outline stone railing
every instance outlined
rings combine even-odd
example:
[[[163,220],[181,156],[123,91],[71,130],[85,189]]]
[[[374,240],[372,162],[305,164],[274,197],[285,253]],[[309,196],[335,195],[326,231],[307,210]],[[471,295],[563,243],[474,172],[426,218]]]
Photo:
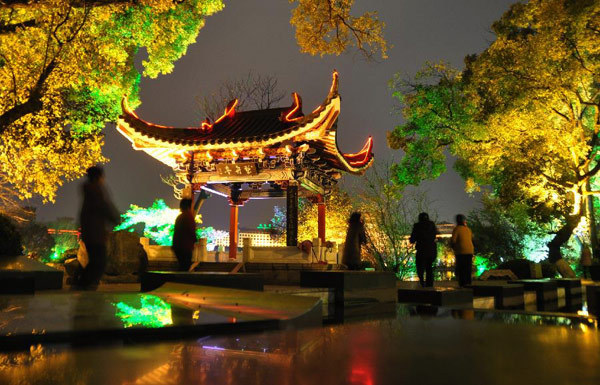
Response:
[[[288,263],[316,263],[320,261],[331,263],[340,263],[341,253],[343,245],[339,247],[335,244],[330,248],[325,247],[318,238],[313,240],[313,246],[311,252],[307,253],[294,246],[279,246],[275,247],[257,246],[252,246],[252,238],[243,238],[243,242],[242,254],[238,253],[237,260],[247,262]],[[192,260],[203,262],[225,262],[229,261],[228,254],[223,247],[219,247],[219,251],[207,251],[206,247],[207,243],[207,238],[200,238],[196,244]],[[176,258],[170,246],[150,245],[149,239],[141,237],[140,242],[146,252],[150,265],[154,262],[175,262]]]

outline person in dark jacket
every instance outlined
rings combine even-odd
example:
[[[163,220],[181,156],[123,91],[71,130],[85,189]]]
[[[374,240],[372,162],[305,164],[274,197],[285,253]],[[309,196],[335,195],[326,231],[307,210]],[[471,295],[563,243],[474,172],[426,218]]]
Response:
[[[176,219],[172,243],[172,249],[176,256],[179,266],[179,271],[189,271],[191,265],[194,246],[196,240],[196,225],[194,215],[192,208],[192,199],[182,199],[180,203],[180,210],[181,212]]]
[[[416,245],[416,268],[420,283],[422,287],[433,287],[434,278],[433,273],[433,265],[437,256],[436,235],[439,233],[434,222],[429,219],[429,215],[423,212],[419,214],[418,221],[413,227],[410,238],[410,242]]]
[[[349,270],[359,270],[361,263],[361,248],[366,242],[366,236],[364,224],[361,217],[361,213],[355,212],[351,214],[348,222],[348,226],[344,249],[343,248],[342,263],[346,265]]]
[[[80,280],[78,283],[83,289],[95,290],[103,274],[107,262],[106,251],[106,244],[108,232],[107,228],[110,224],[115,225],[119,222],[119,216],[118,212],[111,201],[104,185],[104,170],[96,165],[87,169],[87,179],[82,188],[83,198],[82,207],[80,213],[81,237],[87,251],[88,257],[88,263],[82,272]]]

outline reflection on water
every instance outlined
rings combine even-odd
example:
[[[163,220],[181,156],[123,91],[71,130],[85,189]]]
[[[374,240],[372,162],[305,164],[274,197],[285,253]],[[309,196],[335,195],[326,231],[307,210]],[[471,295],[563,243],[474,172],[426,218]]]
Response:
[[[143,294],[138,297],[133,298],[134,302],[139,302],[139,305],[125,302],[111,303],[116,309],[115,316],[121,320],[126,328],[134,326],[141,326],[149,328],[155,328],[173,324],[171,313],[171,305],[166,302],[159,297],[153,295]]]

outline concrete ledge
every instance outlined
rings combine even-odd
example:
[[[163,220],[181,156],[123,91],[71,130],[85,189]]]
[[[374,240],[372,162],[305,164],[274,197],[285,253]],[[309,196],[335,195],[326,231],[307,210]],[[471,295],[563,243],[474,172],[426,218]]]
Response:
[[[473,291],[470,289],[465,289],[441,287],[429,287],[425,288],[397,288],[398,302],[406,303],[425,304],[440,306],[445,306],[458,305],[472,307],[473,305]]]
[[[363,289],[373,289],[396,288],[396,278],[394,273],[390,272],[346,271],[348,270],[340,270],[338,271],[301,271],[300,277],[301,279],[301,286],[306,287],[326,287],[346,290]]]
[[[476,297],[485,297],[490,296],[494,297],[495,309],[523,309],[524,305],[524,286],[517,284],[508,284],[504,281],[474,281],[470,287],[473,291],[473,295]]]
[[[161,286],[167,282],[179,283],[208,286],[246,290],[263,291],[263,274],[243,273],[207,272],[158,272],[154,271],[143,273],[141,277],[141,291],[147,291],[154,290]]]
[[[35,278],[33,272],[18,271],[10,270],[0,270],[0,294],[33,294],[35,291]]]
[[[1,276],[0,280],[12,280],[16,283],[19,280],[29,280],[32,275],[34,290],[57,290],[62,288],[63,276],[63,271],[55,269],[39,261],[22,256],[16,256],[14,257],[4,257],[0,258],[0,272]],[[30,283],[23,283],[23,288],[28,287]],[[15,283],[16,287],[20,285]],[[6,282],[3,286],[8,284]]]
[[[395,273],[389,272],[350,271],[342,270],[340,271],[300,271],[300,286],[305,287],[312,287],[329,288],[333,290],[334,294],[334,299],[333,304],[330,304],[331,311],[338,317],[343,313],[347,315],[343,308],[350,307],[363,307],[368,304],[387,303],[395,304],[397,300],[396,283]]]

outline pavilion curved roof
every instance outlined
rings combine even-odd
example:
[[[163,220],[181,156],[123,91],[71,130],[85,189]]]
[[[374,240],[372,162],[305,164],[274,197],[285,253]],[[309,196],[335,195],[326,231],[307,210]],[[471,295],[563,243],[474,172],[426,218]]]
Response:
[[[302,102],[299,94],[293,93],[293,104],[288,107],[249,111],[236,111],[237,100],[233,100],[228,105],[223,115],[214,122],[206,120],[197,127],[179,128],[159,125],[142,120],[129,106],[125,96],[122,101],[122,114],[119,118],[117,128],[123,135],[131,141],[134,149],[144,151],[167,165],[175,167],[185,152],[205,153],[227,150],[241,151],[259,148],[272,148],[292,144],[299,145],[308,144],[312,149],[310,154],[327,163],[327,167],[355,174],[362,174],[371,164],[373,160],[371,137],[367,141],[365,146],[359,153],[347,154],[340,151],[337,145],[337,119],[340,109],[340,96],[338,92],[338,73],[334,71],[332,83],[326,99],[313,111],[305,116],[302,112]]]

